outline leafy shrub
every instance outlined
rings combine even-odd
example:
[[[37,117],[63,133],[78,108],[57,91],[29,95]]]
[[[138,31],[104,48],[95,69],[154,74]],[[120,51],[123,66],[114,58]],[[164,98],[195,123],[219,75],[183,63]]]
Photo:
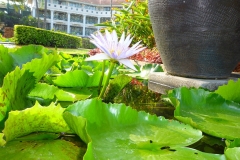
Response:
[[[3,34],[0,34],[0,42],[14,42],[14,37],[10,38],[6,38],[1,35]],[[0,31],[0,33],[1,33],[1,32]]]
[[[115,19],[111,21],[109,21],[99,24],[96,25],[98,26],[102,26],[106,27],[109,31],[116,30],[119,36],[124,32],[127,34],[132,34],[130,35],[134,36],[133,43],[134,44],[139,41],[142,41],[142,45],[143,44],[149,48],[153,48],[156,45],[153,33],[152,26],[150,22],[150,17],[148,11],[148,0],[141,1],[139,0],[132,0],[130,4],[123,4],[123,9],[117,9],[119,8],[113,9],[121,13],[119,14],[115,14]]]
[[[91,49],[96,48],[94,47],[96,46],[91,43],[89,38],[82,38],[82,48]]]
[[[64,33],[56,32],[38,28],[28,26],[20,25],[15,25],[14,27],[14,31],[15,43],[18,44],[24,45],[31,44],[35,44],[52,47],[71,48],[77,48],[81,47],[82,39],[76,36],[70,35]]]

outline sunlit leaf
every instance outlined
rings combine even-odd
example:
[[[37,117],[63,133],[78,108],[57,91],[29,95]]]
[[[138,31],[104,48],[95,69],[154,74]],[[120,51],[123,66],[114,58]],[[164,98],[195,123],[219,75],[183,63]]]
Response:
[[[240,158],[240,139],[236,139],[232,141],[231,140],[227,140],[225,141],[226,143],[227,148],[225,149],[224,154],[226,155],[227,159],[232,160],[239,160]]]
[[[7,143],[4,147],[0,147],[0,154],[1,160],[19,160],[23,159],[30,160],[38,159],[49,160],[73,160],[82,159],[85,149],[83,149],[77,146],[73,143],[68,141],[62,140],[38,140],[34,141],[12,141]]]
[[[239,103],[240,103],[240,79],[237,80],[239,81],[234,82],[236,81],[230,80],[229,79],[228,84],[221,86],[214,92],[217,93],[223,97],[224,99],[233,101]]]
[[[142,112],[138,112],[130,107],[127,107],[123,104],[106,104],[97,99],[92,99],[90,100],[80,101],[68,107],[63,115],[70,128],[76,132],[88,145],[88,148],[84,159],[159,159],[216,159],[220,159],[224,157],[223,155],[218,155],[203,153],[196,150],[185,147],[199,140],[202,136],[201,131],[194,129],[188,125],[179,123],[179,122],[172,120],[167,120],[163,117],[159,117]]]
[[[92,93],[89,89],[85,88],[63,88],[61,89],[56,92],[56,96],[59,102],[60,101],[69,101],[74,102],[80,100],[84,100],[88,98],[92,95]]]
[[[29,71],[34,73],[34,78],[35,76],[37,83],[48,70],[49,69],[55,64],[59,61],[59,57],[57,53],[52,53],[54,54],[48,54],[50,55],[43,54],[41,59],[33,59],[32,61],[25,64],[23,66],[24,69],[29,70]]]
[[[0,108],[0,122],[6,115],[6,111],[15,110],[19,110],[24,109],[31,106],[29,105],[31,105],[27,98],[28,93],[33,89],[35,84],[38,82],[51,66],[55,64],[58,60],[58,56],[57,54],[53,54],[47,55],[43,54],[43,57],[40,59],[34,59],[30,62],[23,64],[22,69],[18,67],[13,71],[7,74],[4,78],[0,99],[1,105],[5,106]]]
[[[4,145],[5,145],[6,141],[3,139],[4,135],[3,133],[0,133],[0,147]]]
[[[34,87],[35,83],[35,78],[32,73],[27,70],[23,69],[19,70],[21,69],[18,67],[16,67],[16,69],[5,76],[2,88],[2,95],[0,98],[2,98],[0,101],[1,102],[4,104],[1,104],[7,107],[7,111],[14,110],[20,110],[29,107],[27,103],[28,102],[27,97],[26,97],[30,90]],[[3,108],[6,108],[4,107],[0,107],[1,112]]]
[[[69,131],[68,125],[65,122],[62,116],[62,114],[64,110],[60,105],[56,106],[52,103],[51,105],[47,107],[43,107],[36,102],[36,103],[33,107],[26,109],[22,111],[13,111],[9,112],[9,116],[6,122],[5,123],[5,127],[3,131],[7,141],[9,141],[15,138],[23,136],[33,132],[41,131],[56,132],[65,132]]]
[[[60,75],[54,82],[57,86],[64,87],[94,87],[98,86],[101,77],[101,73],[100,71],[94,72],[94,74],[90,76],[85,72],[81,70],[73,70],[75,71],[70,71],[63,75]]]
[[[9,54],[13,57],[14,61],[14,65],[17,66],[22,67],[22,65],[26,63],[31,61],[33,59],[37,58],[41,58],[44,53],[45,55],[48,51],[48,49],[42,46],[38,45],[26,45],[28,46],[23,46],[20,48],[12,50],[14,51],[9,50]]]
[[[13,61],[12,57],[8,54],[8,49],[6,48],[2,45],[0,45],[0,69],[1,67],[0,72],[0,86],[2,86],[4,76],[9,72],[10,72],[14,69],[13,65]]]
[[[221,138],[231,139],[240,138],[240,123],[239,125],[240,117],[240,105],[231,101],[223,99],[220,95],[206,91],[202,89],[190,89],[184,87],[178,88],[168,92],[168,96],[170,100],[174,105],[176,109],[174,115],[177,119],[185,123],[187,123],[200,130],[208,134]]]
[[[29,96],[36,97],[40,97],[44,99],[54,99],[55,93],[59,90],[56,86],[45,84],[47,83],[40,83],[36,84],[35,88],[32,90],[31,91],[28,95]]]
[[[240,147],[236,147],[234,148],[227,148],[224,153],[225,154],[227,159],[232,160],[239,160],[240,158]]]

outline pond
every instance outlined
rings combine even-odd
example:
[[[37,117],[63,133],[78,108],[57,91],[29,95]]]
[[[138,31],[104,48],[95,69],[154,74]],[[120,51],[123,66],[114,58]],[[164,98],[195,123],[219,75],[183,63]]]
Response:
[[[94,138],[94,145],[98,144],[96,151],[102,150],[101,154],[105,153],[105,149],[112,149],[115,145],[127,152],[131,152],[132,149],[147,152],[151,149],[150,156],[157,150],[160,154],[165,151],[171,153],[176,151],[180,154],[189,152],[189,147],[197,150],[191,150],[192,155],[209,153],[220,154],[224,154],[225,144],[225,139],[217,138],[204,134],[202,139],[202,132],[180,122],[175,121],[174,114],[175,108],[171,105],[161,99],[162,95],[149,90],[147,80],[140,81],[121,73],[129,73],[119,65],[119,71],[112,78],[113,81],[117,79],[119,83],[109,83],[117,86],[116,90],[121,92],[112,92],[113,98],[103,102],[98,96],[98,88],[101,76],[102,62],[84,62],[81,56],[73,57],[64,53],[58,54],[50,51],[48,57],[44,53],[37,54],[32,57],[32,51],[46,51],[42,47],[30,46],[26,46],[16,52],[11,53],[15,61],[22,65],[22,69],[15,67],[16,69],[9,68],[10,75],[6,73],[2,78],[3,86],[0,92],[4,92],[0,98],[5,99],[7,103],[17,108],[10,108],[10,117],[6,117],[8,123],[5,127],[4,133],[0,133],[0,136],[7,135],[8,139],[7,146],[0,149],[0,156],[7,156],[9,151],[14,148],[16,153],[32,153],[33,147],[37,143],[42,144],[42,141],[32,141],[43,137],[44,143],[50,148],[56,147],[65,151],[64,146],[69,144],[69,148],[80,147],[82,156],[89,147],[90,140],[78,132],[88,132],[91,138]],[[186,95],[185,100],[189,101],[198,99],[198,91],[205,94],[202,90],[192,90],[197,95],[192,95],[192,91],[186,89],[182,96]],[[3,114],[2,119],[5,114],[3,109],[9,107],[3,103],[0,110]],[[205,93],[211,95],[210,102],[221,97],[212,96],[213,93]],[[169,147],[175,147],[175,143],[180,146],[178,151]],[[39,75],[39,81],[35,81],[33,74]],[[218,111],[219,107],[217,102],[214,111]],[[84,126],[84,122],[88,122],[89,129]],[[162,141],[159,139],[168,137],[168,141]],[[154,66],[149,66],[144,69],[151,70]],[[212,127],[220,125],[214,121]],[[95,119],[101,126],[95,126]],[[197,114],[208,115],[207,113],[197,112]],[[48,132],[42,136],[38,136],[42,132]],[[213,117],[216,120],[222,122],[222,119]],[[56,129],[50,130],[56,126],[61,127]],[[109,147],[104,149],[105,142]],[[210,101],[206,101],[202,106],[206,105]],[[39,58],[40,54],[44,54],[44,57]],[[182,153],[181,144],[185,149]],[[173,140],[177,136],[178,142]],[[14,63],[9,60],[10,66]],[[69,141],[74,143],[74,145],[68,143]],[[191,105],[184,110],[187,111]],[[65,154],[61,152],[56,151],[60,154]],[[39,64],[49,64],[45,66]],[[78,117],[83,121],[78,121]],[[133,155],[138,157],[138,153]],[[113,125],[114,131],[110,126]],[[79,137],[83,138],[82,142]],[[225,124],[229,124],[228,120]],[[214,131],[218,128],[214,127]],[[117,90],[122,87],[123,89]],[[221,112],[225,115],[224,111]]]
[[[134,83],[131,83],[124,88],[120,93],[114,100],[114,102],[119,103],[124,103],[139,111],[145,111],[151,114],[155,114],[158,116],[162,116],[168,119],[172,119],[176,120],[174,117],[174,112],[175,108],[170,104],[166,102],[161,100],[161,94],[153,91],[149,90],[147,86],[139,82],[139,83],[134,80]],[[203,138],[199,141],[192,145],[187,147],[196,149],[203,152],[209,153],[220,154],[224,154],[224,150],[226,146],[225,141],[225,139],[223,139],[215,137],[205,134],[203,134]]]

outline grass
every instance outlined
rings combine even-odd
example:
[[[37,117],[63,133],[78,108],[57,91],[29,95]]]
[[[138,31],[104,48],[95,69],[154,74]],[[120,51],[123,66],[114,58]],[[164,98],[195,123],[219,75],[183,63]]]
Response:
[[[75,54],[87,54],[88,53],[90,49],[80,48],[76,49],[62,48],[58,48],[56,49],[60,52],[64,52],[65,53],[74,55]],[[56,48],[47,47],[46,48],[50,49],[54,49]]]
[[[87,53],[91,50],[90,49],[80,48],[76,49],[66,48],[58,48],[56,49],[60,52],[62,52],[73,55],[82,54],[89,54]],[[53,50],[55,50],[55,48],[53,47],[47,47],[43,46],[46,48]],[[20,48],[24,45],[17,45],[14,47],[19,48]]]

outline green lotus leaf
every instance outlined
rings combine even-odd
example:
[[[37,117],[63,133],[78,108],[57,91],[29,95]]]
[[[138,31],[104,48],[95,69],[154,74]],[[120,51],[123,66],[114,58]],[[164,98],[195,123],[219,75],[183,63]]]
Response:
[[[53,103],[47,107],[42,107],[37,101],[36,103],[33,107],[26,109],[22,111],[13,111],[9,112],[9,116],[6,122],[5,123],[5,127],[3,131],[4,134],[6,138],[6,141],[9,141],[15,138],[23,136],[29,134],[33,132],[43,131],[54,132],[68,132],[69,130],[68,126],[64,120],[62,116],[62,114],[64,110],[60,105],[55,106]]]
[[[89,98],[92,94],[92,93],[89,89],[85,88],[64,88],[60,89],[55,86],[44,83],[38,83],[34,89],[27,95],[32,98],[36,97],[34,98],[38,99],[36,98],[42,98],[46,100],[48,99],[52,100],[56,97],[58,101],[69,101],[74,102],[78,100],[83,100]]]
[[[51,66],[55,64],[58,60],[58,55],[56,54],[51,54],[47,55],[43,54],[43,57],[40,59],[33,59],[32,61],[27,63],[23,65],[22,70],[18,67],[13,71],[7,74],[4,78],[1,94],[0,98],[1,105],[4,106],[0,108],[0,121],[1,121],[6,117],[6,113],[11,110],[19,110],[24,109],[28,107],[30,107],[29,101],[27,100],[27,96],[29,92],[33,89],[36,82],[38,82]]]
[[[240,158],[240,147],[237,147],[233,148],[228,148],[226,149],[224,155],[225,153],[226,158],[229,160],[239,160]]]
[[[14,141],[22,141],[26,140],[24,141],[40,140],[54,140],[59,138],[60,136],[61,138],[61,133],[56,133],[40,132],[35,132],[37,133],[32,133],[28,135],[14,139]]]
[[[28,96],[33,97],[40,97],[44,99],[54,99],[54,97],[56,93],[59,89],[55,86],[44,83],[40,83],[36,84],[35,88],[32,90],[31,91],[28,95]]]
[[[240,147],[240,139],[239,138],[237,139],[232,140],[234,141],[230,140],[226,140],[225,142],[228,149],[229,148]]]
[[[0,45],[0,69],[1,67],[0,72],[0,86],[2,86],[4,76],[9,72],[13,70],[14,68],[13,64],[13,60],[11,56],[8,53],[8,49],[2,45]]]
[[[1,160],[19,160],[23,159],[30,160],[38,159],[47,160],[73,160],[82,159],[83,156],[86,149],[78,147],[77,145],[72,142],[71,142],[64,140],[37,140],[35,141],[12,141],[7,143],[4,147],[0,147],[0,154]]]
[[[0,147],[5,145],[6,141],[3,139],[4,135],[3,133],[0,133]]]
[[[5,76],[3,84],[0,98],[1,106],[0,110],[1,112],[0,121],[5,117],[7,112],[11,110],[20,110],[29,107],[27,103],[28,101],[26,96],[33,87],[34,89],[35,82],[35,78],[32,73],[27,70],[16,67],[16,69]]]
[[[84,100],[88,98],[92,95],[92,93],[89,89],[85,88],[61,88],[63,89],[59,89],[55,94],[59,102],[60,101],[67,101],[74,102],[80,100]]]
[[[88,145],[87,151],[84,158],[88,160],[93,159],[172,159],[208,159],[224,159],[224,155],[218,155],[203,153],[196,150],[185,147],[198,141],[202,136],[201,131],[195,129],[190,126],[174,120],[170,120],[143,112],[138,112],[130,107],[128,107],[123,104],[107,104],[98,99],[87,99],[89,100],[80,101],[68,107],[63,115],[64,118],[72,130],[80,136]]]
[[[70,71],[63,75],[61,75],[55,80],[53,80],[54,82],[57,86],[66,87],[85,87],[87,83],[89,77],[84,71],[80,70],[73,70],[75,71]]]
[[[0,88],[0,122],[7,116],[7,112],[11,109],[8,108],[9,104],[9,102],[7,98],[6,99],[6,95],[3,91],[2,93],[2,88]],[[0,125],[1,127],[0,128],[2,128],[2,126],[3,124]]]
[[[54,65],[59,61],[59,56],[58,54],[54,52],[53,54],[48,54],[50,55],[44,54],[43,54],[41,59],[33,59],[32,61],[25,64],[23,64],[23,68],[27,70],[29,70],[29,71],[34,73],[34,77],[36,78],[36,82],[38,82],[47,71]]]
[[[240,79],[237,80],[239,81],[234,82],[236,81],[230,80],[229,79],[228,84],[224,85],[219,87],[215,92],[216,93],[222,96],[224,99],[233,101],[239,103],[240,103]]]
[[[174,117],[183,122],[191,125],[196,128],[197,128],[206,133],[216,137],[230,139],[240,138],[240,123],[239,125],[240,117],[240,105],[231,101],[226,100],[219,95],[202,89],[190,89],[183,87],[169,91],[168,94],[169,99],[175,107]]]
[[[22,65],[26,63],[31,61],[33,59],[37,58],[41,58],[43,54],[48,52],[48,49],[42,46],[38,45],[26,45],[28,46],[23,46],[20,48],[15,49],[11,50],[10,48],[9,53],[13,58],[14,60],[14,65],[17,66],[22,67]]]
[[[70,71],[63,75],[61,75],[55,80],[53,80],[54,82],[57,86],[66,87],[94,87],[98,86],[101,76],[101,72],[99,71],[95,72],[94,74],[90,76],[85,72],[81,70],[73,70],[75,71]]]

